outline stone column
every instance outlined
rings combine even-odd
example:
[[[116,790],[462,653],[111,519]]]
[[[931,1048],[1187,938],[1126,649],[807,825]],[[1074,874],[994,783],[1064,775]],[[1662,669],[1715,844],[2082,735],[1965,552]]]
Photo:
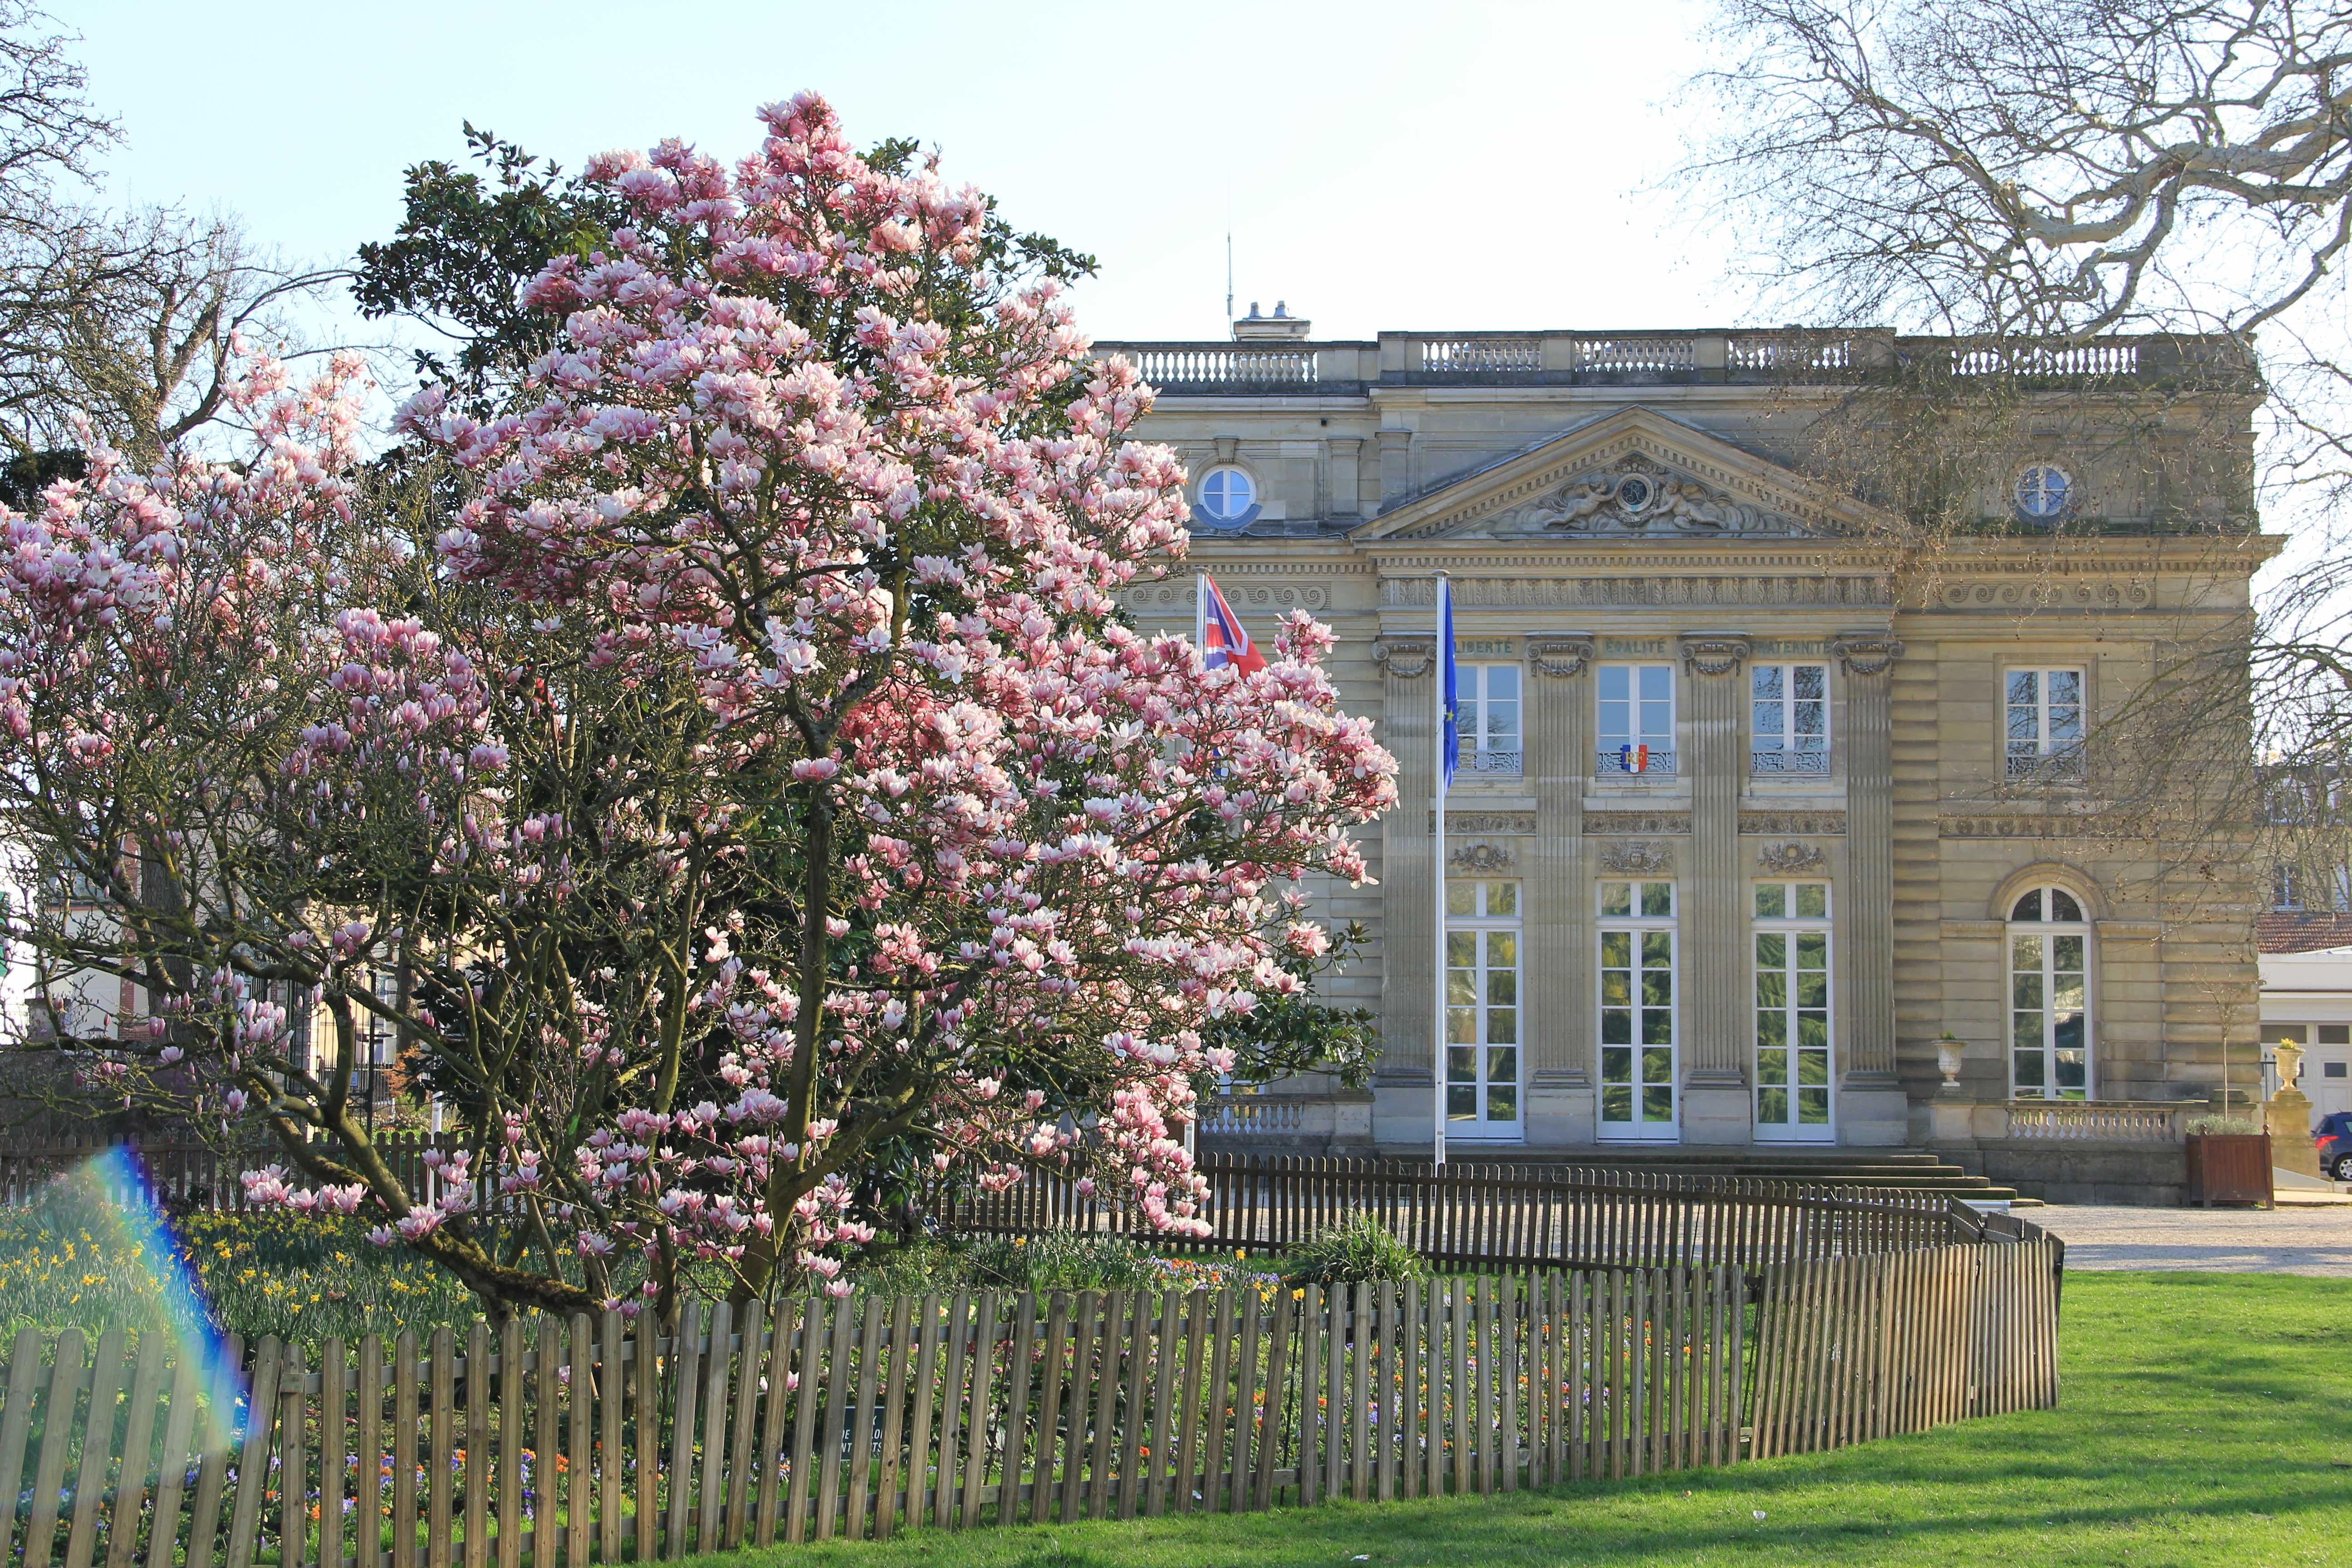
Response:
[[[1743,635],[1685,635],[1681,640],[1686,697],[1682,765],[1692,789],[1690,866],[1681,883],[1682,1140],[1687,1143],[1745,1143],[1752,1137],[1746,1070],[1749,1055],[1747,885],[1739,861],[1738,802],[1748,760],[1742,752],[1743,675],[1749,645]]]
[[[1891,671],[1904,647],[1899,640],[1875,633],[1840,636],[1832,644],[1845,687],[1846,868],[1844,882],[1832,895],[1843,901],[1845,952],[1833,960],[1843,973],[1843,1055],[1839,1098],[1840,1142],[1859,1144],[1902,1144],[1908,1137],[1907,1103],[1896,1075],[1894,989],[1893,765]]]
[[[1384,817],[1381,876],[1381,1058],[1374,1078],[1373,1136],[1377,1143],[1428,1145],[1433,1124],[1433,1037],[1434,1007],[1433,842],[1429,817],[1433,790],[1434,641],[1424,637],[1381,638],[1374,651],[1384,675],[1381,740],[1398,759],[1398,805]]]
[[[1583,863],[1580,813],[1591,767],[1589,730],[1593,699],[1586,673],[1595,654],[1593,639],[1580,637],[1532,637],[1528,647],[1530,679],[1527,695],[1527,773],[1537,801],[1536,831],[1527,883],[1524,968],[1530,997],[1527,1126],[1529,1143],[1549,1146],[1590,1144],[1595,1136],[1593,985],[1595,963],[1591,930],[1593,890]]]

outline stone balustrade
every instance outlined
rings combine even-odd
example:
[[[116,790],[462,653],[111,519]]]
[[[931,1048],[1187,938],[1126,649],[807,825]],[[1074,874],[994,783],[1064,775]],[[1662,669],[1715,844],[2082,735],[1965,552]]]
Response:
[[[2181,1142],[2187,1119],[2207,1108],[2198,1102],[2058,1101],[2023,1100],[2007,1102],[2001,1109],[2007,1121],[2002,1136],[2019,1140],[2082,1142],[2175,1143]]]
[[[1755,332],[1681,331],[1613,332],[1460,333],[1382,332],[1375,341],[1297,342],[1278,345],[1232,342],[1103,342],[1094,346],[1097,355],[1122,354],[1136,361],[1147,383],[1171,393],[1360,393],[1371,384],[1612,384],[1800,382],[1832,383],[1898,371],[1974,379],[2005,376],[2057,382],[2145,381],[2194,374],[2251,375],[2242,347],[2226,337],[2115,336],[2076,344],[2011,342],[1979,343],[1939,337],[1801,330]]]

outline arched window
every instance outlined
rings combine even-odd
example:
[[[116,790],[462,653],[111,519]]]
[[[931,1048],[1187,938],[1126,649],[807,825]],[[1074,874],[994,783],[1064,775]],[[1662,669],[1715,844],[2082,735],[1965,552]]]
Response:
[[[2048,886],[2030,889],[2018,898],[2009,913],[2011,1092],[2016,1099],[2086,1100],[2092,1092],[2088,962],[2091,927],[2076,897],[2061,887]]]

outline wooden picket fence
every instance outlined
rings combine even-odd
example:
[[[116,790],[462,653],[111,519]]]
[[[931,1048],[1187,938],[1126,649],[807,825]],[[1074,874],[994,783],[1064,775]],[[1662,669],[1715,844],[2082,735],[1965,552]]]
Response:
[[[26,1500],[0,1517],[0,1564],[68,1568],[562,1568],[898,1531],[1432,1497],[1721,1465],[1910,1432],[1968,1416],[2054,1404],[2057,1253],[2030,1239],[1774,1264],[1523,1273],[1418,1284],[1289,1289],[1264,1280],[1223,1291],[814,1297],[761,1307],[692,1306],[672,1338],[647,1317],[518,1321],[466,1335],[226,1347],[231,1383],[209,1390],[198,1362],[159,1337],[19,1334],[0,1386],[0,1495]]]
[[[245,1171],[286,1162],[283,1151],[271,1144],[228,1151],[187,1139],[68,1139],[0,1142],[0,1206],[23,1206],[35,1202],[49,1183],[117,1147],[131,1147],[138,1154],[141,1175],[135,1184],[101,1173],[101,1178],[121,1188],[110,1194],[120,1201],[148,1200],[173,1210],[244,1212],[248,1206],[239,1176]],[[410,1192],[426,1191],[429,1173],[424,1158],[427,1150],[455,1151],[463,1142],[456,1134],[387,1131],[377,1135],[378,1148],[388,1166]],[[478,1207],[495,1195],[494,1173],[486,1172],[478,1178]]]
[[[1080,1190],[1076,1180],[1037,1173],[1004,1193],[947,1192],[933,1203],[933,1217],[943,1230],[967,1234],[1024,1234],[1058,1229],[1134,1234],[1158,1249],[1282,1251],[1351,1214],[1370,1214],[1421,1256],[1436,1262],[1483,1268],[1643,1268],[1719,1263],[1752,1269],[1797,1259],[1874,1254],[1978,1239],[2004,1222],[1939,1193],[1693,1173],[1563,1167],[1454,1164],[1439,1171],[1409,1162],[1207,1152],[1198,1163],[1211,1183],[1209,1237],[1188,1242],[1150,1232],[1139,1213]],[[136,1143],[141,1174],[115,1196],[181,1210],[245,1210],[240,1172],[283,1159],[272,1147],[225,1153],[201,1142],[145,1140]],[[29,1205],[50,1181],[115,1145],[103,1140],[0,1143],[0,1205]],[[379,1144],[388,1166],[413,1193],[429,1190],[425,1152],[459,1148],[456,1134],[383,1133]],[[477,1175],[476,1207],[488,1210],[499,1201],[488,1167]]]
[[[1284,1250],[1352,1215],[1370,1215],[1417,1253],[1433,1261],[1481,1267],[1648,1268],[1723,1263],[1751,1269],[1795,1260],[1877,1254],[1981,1239],[1989,1218],[1944,1194],[1672,1173],[1549,1167],[1451,1165],[1442,1170],[1403,1162],[1209,1153],[1199,1162],[1211,1184],[1208,1237],[1190,1245],[1207,1249]],[[1075,1180],[1035,1174],[1003,1193],[961,1193],[941,1197],[935,1212],[943,1229],[964,1233],[1021,1234],[1068,1230],[1148,1235],[1139,1215],[1080,1189]],[[1151,1233],[1150,1245],[1168,1248],[1171,1239]]]

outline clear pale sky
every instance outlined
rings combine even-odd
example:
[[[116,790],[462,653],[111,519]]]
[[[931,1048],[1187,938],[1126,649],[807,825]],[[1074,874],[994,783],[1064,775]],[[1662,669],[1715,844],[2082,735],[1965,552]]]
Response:
[[[1228,210],[1238,310],[1284,298],[1325,337],[1368,336],[1379,330],[1701,325],[1738,315],[1709,238],[1678,222],[1670,202],[1639,194],[1678,153],[1681,132],[1669,100],[1696,62],[1697,0],[1459,4],[852,4],[525,3],[423,5],[49,0],[58,20],[82,33],[94,99],[121,116],[128,142],[107,161],[115,196],[231,208],[293,258],[329,261],[394,226],[404,165],[461,152],[460,122],[470,120],[574,166],[588,153],[679,135],[730,159],[755,144],[754,105],[813,87],[834,100],[859,143],[906,133],[942,147],[947,175],[995,193],[1009,218],[1097,255],[1102,272],[1080,295],[1082,321],[1098,337],[1222,338]]]
[[[1655,188],[1685,147],[1676,92],[1703,62],[1706,0],[1338,4],[1205,0],[1152,5],[753,0],[478,0],[472,5],[156,0],[47,0],[59,21],[81,33],[93,99],[121,119],[127,142],[107,159],[110,195],[232,209],[291,259],[335,262],[397,224],[403,168],[422,158],[460,156],[466,119],[575,166],[590,153],[679,135],[730,159],[755,144],[754,106],[812,87],[831,97],[861,144],[903,133],[941,147],[946,174],[994,193],[1008,218],[1097,255],[1102,272],[1079,290],[1082,322],[1098,338],[1222,339],[1229,214],[1237,309],[1285,300],[1326,339],[1397,329],[1613,328],[1754,323],[1746,290],[1727,278],[1725,237]],[[387,330],[343,320],[331,331],[379,342]],[[2273,509],[2272,528],[2297,520],[2293,503]]]

